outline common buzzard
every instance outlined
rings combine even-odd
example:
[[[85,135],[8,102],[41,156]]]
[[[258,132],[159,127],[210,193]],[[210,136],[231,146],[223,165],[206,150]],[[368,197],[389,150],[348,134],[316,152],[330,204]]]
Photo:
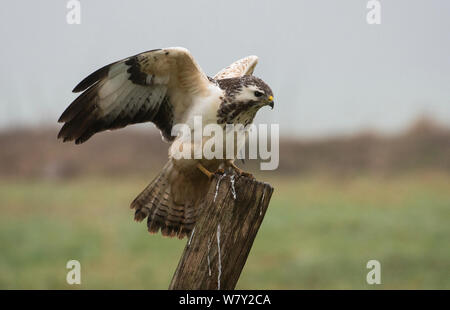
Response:
[[[77,144],[83,143],[97,132],[125,127],[130,124],[146,122],[153,122],[161,132],[164,139],[172,144],[169,150],[169,160],[158,175],[138,196],[131,204],[131,208],[135,209],[135,220],[140,221],[146,218],[149,232],[154,233],[160,231],[166,236],[183,238],[193,229],[196,217],[196,205],[205,194],[214,171],[228,167],[241,174],[245,173],[234,165],[234,159],[175,159],[173,147],[178,138],[171,135],[173,126],[182,123],[192,125],[195,116],[202,116],[203,126],[210,124],[239,124],[247,125],[251,123],[257,111],[265,105],[273,106],[273,93],[269,86],[260,79],[251,75],[259,59],[255,56],[250,56],[237,61],[210,78],[201,69],[187,49],[178,47],[147,51],[110,64],[99,69],[84,79],[74,88],[73,92],[82,92],[61,115],[58,121],[64,123],[58,135],[64,142],[73,140]]]

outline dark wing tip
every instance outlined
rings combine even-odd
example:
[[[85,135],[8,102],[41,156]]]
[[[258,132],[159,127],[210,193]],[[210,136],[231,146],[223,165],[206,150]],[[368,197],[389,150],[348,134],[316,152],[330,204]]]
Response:
[[[64,113],[64,111],[62,115],[61,113],[61,115],[58,119],[57,122],[60,123],[64,123],[66,121],[64,115],[65,117]]]
[[[159,51],[162,49],[154,49],[138,54],[134,56],[123,59],[109,64],[99,69],[92,73],[75,86],[72,92],[76,93],[85,90],[91,86],[96,82],[106,77],[109,71],[110,67],[118,63],[122,62],[127,61],[131,58],[136,56],[157,51]]]
[[[57,138],[58,140],[61,139],[63,143],[71,141],[74,139],[67,133],[67,128],[66,123],[60,130],[58,133]]]
[[[92,73],[75,86],[72,92],[77,93],[85,90],[91,86],[98,81],[105,78],[108,74],[110,67],[119,62],[114,62],[112,63],[107,65],[99,69]]]
[[[64,137],[61,133],[61,131],[58,133],[57,140],[62,140],[63,143],[69,142],[73,140],[72,138],[65,136]]]

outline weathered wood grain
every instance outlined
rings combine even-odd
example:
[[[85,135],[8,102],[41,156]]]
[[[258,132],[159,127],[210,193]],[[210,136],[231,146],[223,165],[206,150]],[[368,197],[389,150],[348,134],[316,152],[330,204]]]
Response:
[[[262,222],[270,201],[273,189],[269,184],[260,182],[246,177],[234,175],[215,175],[208,192],[200,207],[196,225],[187,243],[172,280],[169,289],[223,289],[227,290],[234,289],[244,266],[259,228]]]

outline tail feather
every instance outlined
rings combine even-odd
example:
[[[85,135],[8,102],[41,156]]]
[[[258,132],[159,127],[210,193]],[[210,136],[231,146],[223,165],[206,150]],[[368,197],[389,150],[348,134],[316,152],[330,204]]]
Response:
[[[191,232],[195,224],[196,214],[195,202],[196,198],[195,195],[188,197],[184,197],[183,201],[174,201],[173,189],[170,181],[173,170],[172,163],[169,161],[158,176],[139,194],[131,204],[131,208],[135,210],[135,220],[140,222],[146,218],[149,233],[156,233],[160,230],[164,236],[183,238]]]

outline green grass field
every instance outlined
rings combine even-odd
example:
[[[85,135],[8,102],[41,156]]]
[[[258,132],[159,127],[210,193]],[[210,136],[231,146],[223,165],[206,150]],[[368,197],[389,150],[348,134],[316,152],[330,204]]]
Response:
[[[417,173],[389,178],[363,176],[338,180],[320,176],[269,180],[275,188],[271,203],[237,287],[249,289],[450,289],[450,175]],[[135,223],[129,204],[149,180],[127,178],[119,179],[86,178],[70,181],[0,181],[0,289],[163,289],[167,288],[186,241],[147,234],[145,223]],[[382,284],[377,287],[366,284],[366,264],[372,258],[381,262]],[[82,284],[71,286],[66,283],[66,262],[73,259],[81,261]]]

